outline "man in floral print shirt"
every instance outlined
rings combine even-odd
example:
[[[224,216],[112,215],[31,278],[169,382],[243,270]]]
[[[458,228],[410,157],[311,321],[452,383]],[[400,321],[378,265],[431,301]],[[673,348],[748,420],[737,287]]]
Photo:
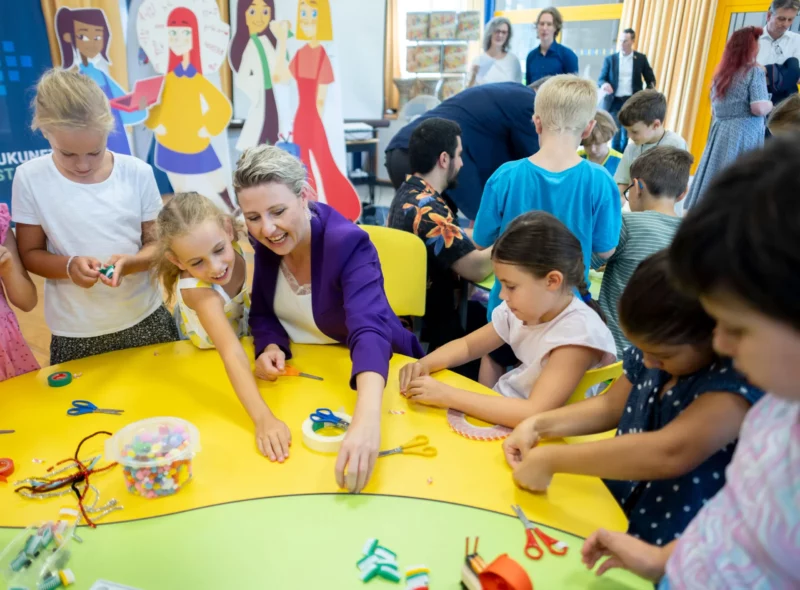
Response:
[[[457,123],[439,118],[431,118],[423,122],[414,130],[409,142],[409,158],[413,174],[409,175],[397,191],[390,208],[388,226],[413,233],[422,239],[427,248],[428,287],[423,325],[422,340],[430,344],[429,352],[440,346],[464,335],[457,310],[458,275],[477,283],[492,273],[491,249],[478,251],[470,238],[461,227],[441,195],[444,190],[455,187],[462,162],[461,130]]]

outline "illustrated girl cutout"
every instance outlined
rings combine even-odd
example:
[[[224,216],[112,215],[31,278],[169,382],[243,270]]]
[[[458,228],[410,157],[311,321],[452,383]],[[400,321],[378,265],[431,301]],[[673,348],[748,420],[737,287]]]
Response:
[[[239,151],[262,144],[277,144],[280,131],[288,131],[288,126],[281,126],[281,116],[285,116],[288,105],[288,96],[279,90],[286,90],[286,83],[292,79],[288,69],[286,42],[290,34],[288,21],[275,21],[275,0],[239,0],[237,10],[237,28],[229,48],[229,59],[236,86],[243,91],[250,101],[249,111],[236,146]],[[285,88],[275,88],[282,84]]]
[[[62,59],[62,68],[67,69],[77,66],[79,71],[94,80],[103,91],[109,100],[123,96],[127,94],[119,84],[105,72],[95,66],[95,61],[102,60],[109,65],[108,50],[111,39],[110,28],[103,10],[94,8],[72,9],[63,6],[56,12],[55,27],[60,46]],[[144,108],[131,112],[124,112],[112,107],[112,112],[115,122],[115,128],[109,135],[106,148],[114,152],[127,155],[132,153],[125,127],[141,123],[147,116],[147,112]]]
[[[329,0],[300,0],[298,7],[297,39],[309,42],[299,49],[290,62],[289,69],[297,84],[299,102],[293,126],[294,142],[300,146],[301,158],[307,169],[310,184],[323,194],[327,203],[350,220],[356,220],[360,216],[361,206],[359,197],[353,186],[339,168],[333,158],[322,119],[329,85],[335,81],[331,62],[320,42],[333,40]],[[317,166],[320,178],[315,178],[312,157]]]
[[[197,17],[191,9],[183,6],[171,10],[167,19],[168,65],[160,103],[152,108],[145,123],[155,134],[155,165],[166,173],[175,192],[183,192],[194,189],[210,197],[209,192],[217,193],[229,209],[234,209],[227,187],[227,180],[222,164],[211,143],[211,138],[225,132],[232,115],[231,105],[226,96],[204,76],[201,60],[201,43]]]

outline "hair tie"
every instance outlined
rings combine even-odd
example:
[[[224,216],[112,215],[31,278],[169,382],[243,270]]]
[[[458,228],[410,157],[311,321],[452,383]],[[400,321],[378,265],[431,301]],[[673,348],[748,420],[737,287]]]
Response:
[[[590,292],[588,290],[586,293],[581,295],[582,300],[586,303],[588,304],[592,301],[592,297]]]

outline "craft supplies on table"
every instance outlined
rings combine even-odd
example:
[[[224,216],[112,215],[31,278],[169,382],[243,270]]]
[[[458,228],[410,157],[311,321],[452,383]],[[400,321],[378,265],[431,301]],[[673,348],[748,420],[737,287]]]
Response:
[[[417,455],[430,458],[436,457],[437,453],[437,449],[429,445],[429,437],[420,435],[395,448],[386,450],[379,452],[379,458],[395,454],[404,454]]]
[[[0,482],[7,483],[7,478],[11,476],[14,473],[15,467],[13,460],[9,458],[0,458]]]
[[[100,269],[99,270],[100,274],[104,275],[107,279],[112,279],[115,269],[113,265],[102,265]]]
[[[105,409],[99,408],[94,404],[87,400],[73,400],[71,408],[67,410],[67,414],[71,416],[79,416],[92,413],[108,414],[113,415],[121,415],[125,410],[113,409]]]
[[[319,408],[302,423],[303,444],[308,448],[319,453],[333,454],[337,453],[346,435],[346,430],[352,422],[352,417],[344,412],[333,412],[326,408]]]
[[[11,434],[15,433],[15,430],[0,430],[0,435],[3,434]]]
[[[466,415],[462,412],[450,408],[447,412],[447,418],[448,424],[453,431],[469,439],[483,441],[492,441],[501,440],[509,436],[513,429],[501,425],[477,426],[469,422]]]
[[[128,491],[147,498],[153,498],[175,494],[192,479],[192,459],[201,449],[199,432],[195,426],[184,420],[172,417],[160,417],[142,420],[128,425],[106,442],[105,451],[106,457],[121,464]]]
[[[356,564],[360,572],[360,580],[365,583],[370,581],[376,577],[379,577],[390,582],[398,583],[402,577],[399,570],[396,553],[380,545],[377,539],[368,539],[362,551],[363,557],[358,560]]]
[[[533,590],[533,585],[527,573],[521,565],[506,554],[501,555],[488,565],[478,553],[478,544],[479,538],[475,537],[474,550],[470,551],[470,538],[466,539],[465,559],[461,572],[461,585],[468,590]]]
[[[286,365],[282,376],[288,376],[301,377],[319,381],[325,381],[322,377],[299,371],[296,367]]]
[[[69,372],[56,372],[48,376],[47,380],[50,387],[62,387],[68,385],[73,381],[73,375]]]
[[[526,516],[520,505],[512,505],[512,509],[523,524],[526,532],[526,543],[524,553],[530,559],[537,560],[544,556],[544,552],[537,540],[537,535],[550,553],[557,556],[562,556],[567,553],[568,547],[565,543],[556,540],[545,533],[531,521]]]

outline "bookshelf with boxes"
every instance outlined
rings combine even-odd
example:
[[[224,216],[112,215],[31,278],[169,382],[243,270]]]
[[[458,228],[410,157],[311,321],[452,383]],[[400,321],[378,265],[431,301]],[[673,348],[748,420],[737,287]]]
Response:
[[[400,95],[399,111],[412,98],[418,95],[431,95],[443,100],[461,91],[465,86],[470,54],[480,37],[482,24],[481,13],[477,11],[435,11],[431,12],[408,12],[406,20],[406,75],[394,80]]]

